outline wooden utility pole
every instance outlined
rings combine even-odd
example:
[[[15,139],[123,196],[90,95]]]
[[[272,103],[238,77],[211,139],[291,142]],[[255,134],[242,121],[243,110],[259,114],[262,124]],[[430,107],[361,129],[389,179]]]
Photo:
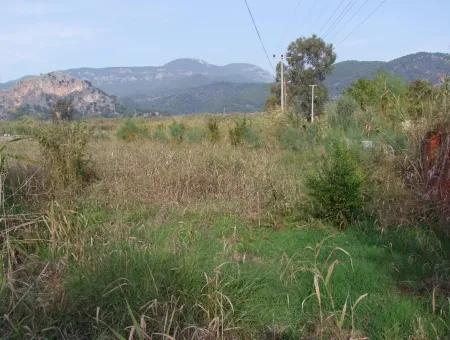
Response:
[[[308,85],[310,86],[312,91],[311,100],[311,123],[315,122],[314,121],[314,98],[315,100],[314,95],[314,90],[317,85]]]
[[[282,112],[284,112],[285,104],[285,94],[284,86],[285,88],[284,79],[284,58],[282,53],[281,58],[281,108]]]

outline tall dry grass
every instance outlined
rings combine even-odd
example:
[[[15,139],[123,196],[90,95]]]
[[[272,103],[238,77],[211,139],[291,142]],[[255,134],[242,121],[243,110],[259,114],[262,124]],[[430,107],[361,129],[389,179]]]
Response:
[[[91,150],[96,172],[100,180],[92,186],[91,193],[95,198],[112,206],[120,206],[124,207],[138,203],[169,207],[178,207],[195,209],[208,209],[237,214],[250,218],[261,218],[269,213],[280,213],[291,208],[292,202],[296,202],[299,198],[297,175],[283,165],[283,155],[279,150],[267,149],[254,149],[243,147],[236,148],[224,143],[219,145],[210,143],[188,144],[162,143],[146,140],[130,143],[124,143],[116,141],[103,141],[99,140],[91,145]]]

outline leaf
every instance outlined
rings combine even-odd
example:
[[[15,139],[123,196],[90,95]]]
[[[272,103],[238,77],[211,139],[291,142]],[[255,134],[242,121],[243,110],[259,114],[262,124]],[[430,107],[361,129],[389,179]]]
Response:
[[[328,268],[327,274],[325,280],[325,285],[328,285],[333,273],[335,267],[339,262],[336,258]]]
[[[345,302],[345,303],[342,310],[340,318],[337,322],[338,328],[341,329],[342,329],[345,319],[348,303],[348,295]]]

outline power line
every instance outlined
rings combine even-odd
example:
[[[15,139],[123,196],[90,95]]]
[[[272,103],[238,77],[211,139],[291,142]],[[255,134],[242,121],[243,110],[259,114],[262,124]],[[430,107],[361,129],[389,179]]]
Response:
[[[244,0],[245,3],[250,16],[254,27],[260,42],[266,57],[272,71],[274,71],[274,69],[272,63],[270,59],[266,48],[263,41],[259,30],[257,25],[256,24],[254,17],[250,8],[248,4],[247,0]]]
[[[371,18],[381,7],[387,0],[382,0],[378,5],[377,7],[376,7],[360,22],[351,30],[345,38],[340,41],[339,44],[341,44],[347,40],[351,35]]]
[[[370,0],[365,0],[356,10],[351,16],[344,24],[341,28],[341,31],[343,31],[345,27],[347,27],[348,24],[353,21],[353,20],[367,4],[369,1]],[[336,33],[338,36],[339,34],[338,30],[334,35],[335,37]]]
[[[324,33],[324,38],[334,31],[338,26],[339,24],[346,16],[354,6],[356,4],[357,0],[350,0],[349,2],[344,8],[341,12],[339,16],[334,20],[330,26]]]
[[[332,13],[328,19],[324,24],[319,31],[320,32],[321,32],[326,28],[333,18],[343,4],[345,0],[341,0],[338,5]]]

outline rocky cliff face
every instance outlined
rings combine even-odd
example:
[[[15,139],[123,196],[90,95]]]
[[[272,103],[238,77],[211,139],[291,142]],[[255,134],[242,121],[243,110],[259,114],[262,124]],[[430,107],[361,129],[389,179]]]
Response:
[[[5,119],[14,118],[26,114],[36,115],[42,117],[48,117],[58,99],[66,98],[71,101],[76,116],[80,117],[97,116],[112,116],[116,115],[116,102],[115,98],[110,96],[93,86],[87,81],[77,79],[60,72],[51,73],[25,79],[16,84],[13,88],[5,91],[0,91],[0,119]]]

